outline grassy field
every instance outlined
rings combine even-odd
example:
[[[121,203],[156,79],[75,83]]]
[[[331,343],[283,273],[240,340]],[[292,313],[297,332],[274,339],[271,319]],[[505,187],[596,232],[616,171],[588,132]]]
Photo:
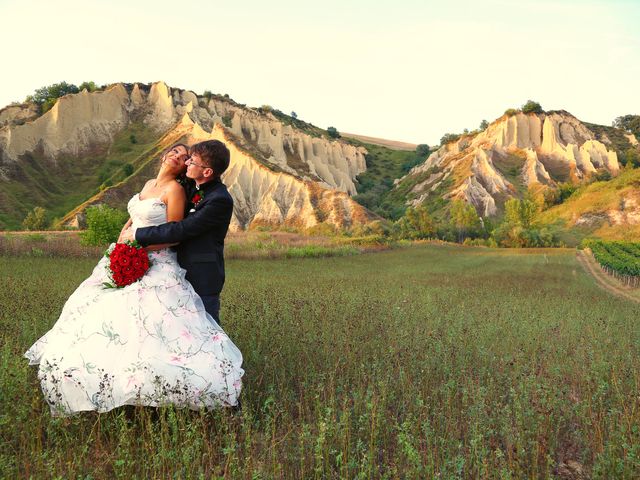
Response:
[[[67,478],[363,478],[638,478],[640,474],[640,306],[601,291],[575,260],[575,250],[500,250],[429,245],[420,245],[378,253],[318,259],[232,260],[227,263],[228,280],[223,297],[222,324],[244,354],[246,372],[242,413],[177,411],[172,408],[119,410],[100,415],[87,413],[67,419],[52,419],[42,398],[35,372],[20,355],[56,321],[65,300],[92,268],[96,260],[0,256],[0,477]]]
[[[225,259],[261,259],[343,256],[390,249],[395,243],[378,235],[354,237],[340,236],[312,236],[281,231],[244,231],[229,233],[226,238]],[[60,257],[73,258],[98,258],[109,245],[95,246],[82,245],[80,239],[82,231],[45,231],[37,232],[23,231],[21,232],[0,232],[0,256]]]

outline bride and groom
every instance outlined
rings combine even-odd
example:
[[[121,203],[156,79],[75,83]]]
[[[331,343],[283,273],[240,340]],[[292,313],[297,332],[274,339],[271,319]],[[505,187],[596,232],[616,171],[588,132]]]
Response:
[[[56,324],[25,353],[31,365],[39,365],[38,375],[44,396],[55,416],[90,410],[105,412],[122,405],[172,405],[194,409],[238,405],[242,382],[242,354],[219,325],[219,298],[224,282],[223,248],[233,209],[233,200],[219,177],[229,165],[229,151],[222,142],[211,140],[188,146],[176,144],[162,156],[161,168],[156,178],[148,181],[140,192],[132,197],[128,204],[129,220],[122,229],[119,242],[136,239],[149,252],[150,268],[142,279],[123,288],[109,289],[103,286],[108,280],[108,258],[103,256],[90,275],[68,299]],[[184,187],[177,181],[186,174],[188,180]]]

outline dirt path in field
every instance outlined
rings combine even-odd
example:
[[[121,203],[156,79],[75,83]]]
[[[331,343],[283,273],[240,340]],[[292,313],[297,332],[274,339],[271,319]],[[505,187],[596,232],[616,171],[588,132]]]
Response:
[[[599,266],[592,255],[582,250],[577,250],[577,260],[589,274],[594,277],[599,286],[612,294],[625,299],[640,303],[640,289],[629,287],[615,278],[605,273]]]

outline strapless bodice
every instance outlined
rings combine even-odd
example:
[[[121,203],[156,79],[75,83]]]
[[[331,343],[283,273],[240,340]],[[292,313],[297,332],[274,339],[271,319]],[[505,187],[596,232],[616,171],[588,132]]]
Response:
[[[132,220],[132,228],[144,227],[158,225],[166,223],[166,205],[157,197],[144,199],[140,199],[140,194],[138,193],[133,196],[128,203],[127,208],[129,214]]]

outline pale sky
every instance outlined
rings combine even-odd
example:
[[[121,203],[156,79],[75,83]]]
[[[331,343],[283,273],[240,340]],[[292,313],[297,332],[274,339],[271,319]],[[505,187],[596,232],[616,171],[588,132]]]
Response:
[[[640,0],[548,0],[416,1],[406,0],[240,1],[32,0],[0,0],[0,41],[3,66],[0,83],[0,107],[14,101],[21,101],[39,87],[63,81],[79,84],[88,79],[97,83],[165,81],[169,86],[201,92],[227,93],[235,100],[253,107],[268,104],[323,128],[333,126],[342,131],[418,143],[437,144],[444,133],[476,128],[482,119],[493,120],[510,107],[519,107],[528,99],[539,101],[546,110],[565,109],[584,121],[609,125],[617,115],[640,113]]]

